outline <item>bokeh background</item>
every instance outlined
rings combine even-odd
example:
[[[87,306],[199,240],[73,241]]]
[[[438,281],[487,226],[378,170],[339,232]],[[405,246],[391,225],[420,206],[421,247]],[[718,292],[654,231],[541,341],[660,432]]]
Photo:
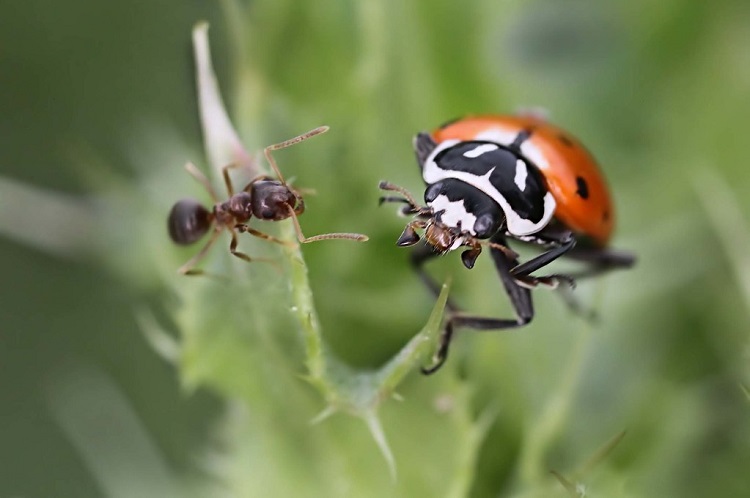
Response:
[[[0,363],[0,496],[577,496],[747,496],[750,489],[749,319],[750,309],[750,180],[746,122],[750,109],[750,4],[744,0],[599,2],[591,0],[473,1],[140,1],[118,2],[0,1]],[[242,293],[220,293],[172,274],[194,251],[173,249],[163,230],[166,213],[177,197],[206,197],[181,168],[187,159],[207,170],[199,123],[190,35],[197,20],[209,21],[214,63],[228,108],[250,151],[326,123],[331,132],[277,155],[286,175],[315,190],[302,221],[307,235],[329,231],[362,231],[371,237],[363,246],[336,241],[303,247],[318,310],[330,351],[356,369],[375,369],[394,355],[425,323],[433,303],[408,267],[406,251],[393,246],[404,224],[389,208],[377,208],[377,181],[385,178],[419,192],[421,184],[410,146],[413,133],[465,114],[542,108],[595,152],[612,187],[619,212],[615,246],[638,253],[638,267],[580,285],[577,294],[600,318],[592,324],[572,314],[552,292],[535,292],[537,319],[521,332],[459,336],[446,369],[428,379],[414,372],[399,389],[404,402],[386,401],[381,410],[400,476],[395,482],[363,423],[342,413],[312,428],[306,424],[325,404],[298,376],[306,371],[294,329],[286,326],[283,306],[259,310],[258,302],[284,293],[284,275],[260,269]],[[192,369],[169,363],[169,343],[158,354],[142,332],[153,319],[180,337],[187,302],[195,314],[239,309],[226,326],[246,329],[213,350],[211,330],[203,330]],[[431,265],[437,275],[453,277],[452,295],[467,308],[502,316],[511,312],[487,259],[469,273],[454,256]],[[275,252],[253,241],[243,241],[250,252]],[[613,449],[606,445],[624,430],[627,434]],[[181,291],[201,287],[188,301]],[[226,260],[223,247],[212,258]]]

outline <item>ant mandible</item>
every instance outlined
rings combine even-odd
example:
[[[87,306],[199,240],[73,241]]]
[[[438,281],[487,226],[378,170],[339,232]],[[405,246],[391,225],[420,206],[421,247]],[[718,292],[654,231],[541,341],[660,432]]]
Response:
[[[228,230],[231,236],[229,251],[233,255],[248,262],[260,260],[237,250],[237,233],[247,233],[274,243],[285,245],[289,243],[250,227],[247,223],[253,217],[268,221],[278,221],[291,218],[300,244],[332,239],[347,239],[365,242],[369,237],[355,233],[330,233],[307,237],[303,234],[297,217],[306,210],[302,194],[287,184],[272,155],[273,151],[286,148],[328,131],[328,126],[321,126],[289,140],[268,146],[264,150],[264,154],[277,179],[264,175],[255,178],[248,183],[241,192],[235,193],[229,173],[230,168],[238,167],[237,163],[232,163],[221,169],[229,198],[222,203],[206,176],[192,163],[185,164],[186,171],[206,188],[214,204],[210,210],[194,199],[183,199],[174,204],[168,218],[168,231],[173,242],[179,245],[190,245],[201,239],[213,226],[213,231],[204,247],[192,258],[178,269],[178,273],[186,275],[204,274],[203,270],[194,268],[205,256],[223,230]]]

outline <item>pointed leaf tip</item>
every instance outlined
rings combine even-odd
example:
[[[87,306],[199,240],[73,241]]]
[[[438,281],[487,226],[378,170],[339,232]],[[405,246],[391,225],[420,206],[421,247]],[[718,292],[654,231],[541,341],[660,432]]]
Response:
[[[570,496],[575,498],[579,496],[578,491],[578,487],[573,483],[561,474],[555,470],[551,470],[550,472],[566,490]]]
[[[255,176],[259,174],[257,166],[242,144],[229,118],[221,96],[217,78],[212,65],[208,35],[208,22],[202,21],[196,24],[193,29],[193,39],[200,118],[206,152],[211,165],[219,175],[223,167],[232,163],[237,163],[253,169],[250,175]]]
[[[596,466],[609,456],[619,444],[625,436],[628,430],[622,430],[603,445],[586,461],[576,473],[576,475],[583,477],[589,473]]]
[[[397,480],[397,471],[394,457],[386,438],[381,422],[374,411],[370,411],[362,416],[367,424],[369,430],[385,459],[389,469],[389,472],[394,482]]]
[[[450,281],[446,281],[443,285],[441,292],[425,325],[390,361],[377,372],[378,393],[375,399],[381,401],[389,397],[407,374],[422,361],[425,354],[439,333],[450,287]]]

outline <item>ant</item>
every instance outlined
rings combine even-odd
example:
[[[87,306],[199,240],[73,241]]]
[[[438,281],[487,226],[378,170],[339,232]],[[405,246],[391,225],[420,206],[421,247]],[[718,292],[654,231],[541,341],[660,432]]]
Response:
[[[264,175],[258,176],[249,182],[241,192],[235,193],[229,173],[230,168],[238,167],[237,163],[232,163],[221,169],[229,198],[222,203],[206,176],[193,164],[189,162],[184,166],[187,172],[206,188],[214,204],[210,210],[194,199],[183,199],[174,204],[168,218],[168,232],[173,242],[179,245],[189,245],[198,241],[213,228],[210,238],[198,253],[178,269],[178,273],[186,275],[204,274],[203,270],[194,268],[205,256],[223,230],[228,230],[231,236],[229,251],[233,255],[248,262],[260,260],[237,250],[237,232],[250,234],[277,244],[286,245],[291,244],[255,229],[247,224],[253,216],[265,221],[278,221],[291,218],[300,244],[332,239],[348,239],[363,242],[369,240],[366,235],[354,233],[330,233],[307,237],[303,234],[297,217],[306,210],[302,194],[288,185],[284,179],[271,153],[277,150],[286,148],[328,131],[329,127],[322,126],[280,143],[268,146],[264,150],[264,154],[277,179]]]

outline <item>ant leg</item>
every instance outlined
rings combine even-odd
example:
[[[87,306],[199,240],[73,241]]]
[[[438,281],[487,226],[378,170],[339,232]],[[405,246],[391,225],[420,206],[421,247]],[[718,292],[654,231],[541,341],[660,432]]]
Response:
[[[264,154],[269,164],[272,168],[277,176],[278,180],[283,184],[287,184],[285,180],[272,156],[271,152],[292,146],[308,139],[314,136],[327,132],[330,128],[327,126],[322,126],[280,143],[267,146],[264,150]]]
[[[231,239],[230,246],[229,250],[232,255],[241,259],[247,262],[263,262],[270,263],[277,267],[280,271],[280,269],[277,262],[271,259],[267,258],[251,257],[245,253],[237,250],[238,243],[238,239],[236,234],[234,230],[230,228]]]
[[[192,162],[188,162],[184,166],[188,173],[196,180],[203,185],[208,192],[212,199],[214,203],[218,203],[219,199],[209,180]]]
[[[507,254],[498,248],[491,247],[490,251],[497,270],[517,316],[517,319],[504,319],[456,314],[448,318],[439,340],[439,346],[433,358],[433,365],[421,369],[423,374],[428,375],[437,371],[444,363],[448,357],[449,347],[454,335],[455,327],[464,327],[477,331],[501,330],[518,328],[528,324],[534,316],[533,306],[530,290],[521,286],[510,272],[511,268],[518,264],[517,260],[509,258]],[[494,236],[492,242],[505,246],[505,240],[501,236]]]
[[[476,239],[472,238],[475,247],[478,249],[477,245],[486,245],[491,248],[496,249],[504,253],[508,258],[512,260],[516,260],[520,255],[514,251],[508,246],[504,244],[500,244],[495,242]]]
[[[241,233],[248,233],[255,236],[274,243],[287,246],[292,246],[295,244],[293,242],[285,241],[274,237],[270,235],[252,228],[247,225],[237,225],[235,228]]]
[[[222,168],[222,175],[224,180],[228,195],[230,197],[234,195],[234,190],[232,181],[229,175],[229,171],[230,169],[238,167],[238,162],[232,162]]]
[[[369,240],[368,236],[362,234],[352,233],[332,233],[322,234],[306,238],[301,229],[297,216],[297,214],[293,208],[287,204],[288,211],[292,219],[299,243],[309,243],[323,240],[340,239],[345,239],[363,242]]]
[[[200,275],[204,274],[204,271],[199,269],[194,269],[194,266],[203,259],[218,237],[221,232],[215,229],[210,238],[200,251],[192,258],[177,270],[180,274],[193,276],[194,275]]]

